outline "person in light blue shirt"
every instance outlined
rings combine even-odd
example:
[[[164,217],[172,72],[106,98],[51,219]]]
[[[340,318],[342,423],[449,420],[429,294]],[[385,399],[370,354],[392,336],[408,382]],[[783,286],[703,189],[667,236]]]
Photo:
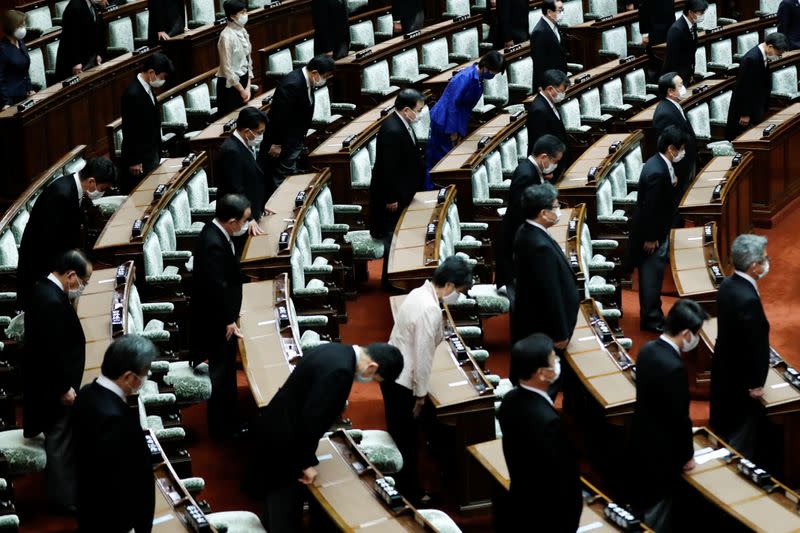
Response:
[[[497,51],[491,51],[480,59],[478,63],[457,73],[449,82],[440,98],[431,110],[430,134],[427,146],[426,163],[426,189],[431,190],[433,186],[430,176],[430,169],[438,163],[466,134],[472,110],[483,94],[483,81],[491,79],[505,68],[504,56]]]

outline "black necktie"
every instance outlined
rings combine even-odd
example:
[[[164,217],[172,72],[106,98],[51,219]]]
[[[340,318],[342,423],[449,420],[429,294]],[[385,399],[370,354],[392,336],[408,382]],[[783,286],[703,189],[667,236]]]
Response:
[[[697,25],[695,24],[693,24],[691,29],[692,33],[693,40],[696,42],[698,39],[698,34]]]

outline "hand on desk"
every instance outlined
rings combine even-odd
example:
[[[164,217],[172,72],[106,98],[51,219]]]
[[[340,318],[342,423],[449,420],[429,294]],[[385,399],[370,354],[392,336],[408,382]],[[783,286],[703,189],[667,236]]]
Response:
[[[696,466],[695,460],[692,457],[683,467],[683,471],[688,471],[693,470]]]
[[[745,127],[747,127],[749,125],[750,121],[750,117],[748,116],[741,116],[739,120],[739,125]]]
[[[402,24],[399,22],[394,22],[393,25],[393,30],[395,34],[398,34],[402,32],[403,31]]]
[[[248,227],[248,232],[250,236],[255,236],[260,235],[264,233],[260,226],[257,222],[253,221],[251,221]]]
[[[76,398],[76,394],[75,389],[71,387],[67,392],[62,395],[60,399],[62,404],[68,406],[72,406]]]
[[[418,418],[421,413],[423,407],[425,402],[425,397],[418,397],[412,410],[412,414],[414,418]]]
[[[645,241],[643,247],[644,251],[648,254],[652,254],[658,247],[659,245],[658,241]]]
[[[456,132],[450,134],[450,138],[451,142],[455,145],[457,143],[461,140],[461,136]]]
[[[82,72],[83,68],[82,69],[82,64],[76,64],[76,65],[72,67],[72,74],[75,75],[79,74]]]
[[[562,350],[566,348],[569,342],[569,339],[565,339],[563,340],[558,342],[554,342],[554,346],[559,349]]]
[[[140,175],[143,171],[143,167],[141,163],[139,164],[133,165],[129,167],[129,171],[131,175],[136,176]]]
[[[311,485],[315,480],[318,474],[317,470],[313,467],[309,467],[303,470],[303,475],[297,480],[301,483],[305,485]]]
[[[263,210],[263,215],[267,216],[276,214],[274,210],[273,212],[271,209],[265,207]]]
[[[170,40],[170,36],[165,32],[161,31],[157,33],[158,39],[159,40]]]
[[[386,207],[387,211],[392,212],[398,211],[397,210],[399,206],[398,202],[393,202],[395,203],[386,204]]]
[[[754,399],[758,399],[762,398],[764,394],[764,390],[763,387],[757,387],[759,388],[749,389],[749,393],[750,397]]]
[[[280,156],[282,150],[282,146],[280,145],[271,145],[269,149],[268,154],[270,157],[276,158]]]
[[[240,338],[244,338],[235,322],[226,326],[226,340],[230,340],[234,336]]]

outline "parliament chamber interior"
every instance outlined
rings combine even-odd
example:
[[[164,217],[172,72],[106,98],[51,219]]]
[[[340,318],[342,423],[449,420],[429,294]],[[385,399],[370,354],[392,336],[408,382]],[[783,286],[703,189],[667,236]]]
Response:
[[[388,341],[406,294],[426,282],[447,257],[463,257],[472,268],[475,283],[457,300],[441,306],[443,337],[434,354],[418,444],[420,476],[431,503],[411,502],[391,488],[404,460],[388,429],[380,385],[354,383],[345,409],[317,444],[318,478],[308,486],[304,530],[492,532],[511,485],[497,412],[510,389],[511,301],[496,281],[505,211],[514,200],[512,176],[532,152],[527,113],[539,98],[531,41],[505,43],[495,35],[498,15],[494,0],[423,0],[424,24],[403,34],[387,0],[340,0],[346,7],[350,50],[337,59],[328,83],[312,90],[313,114],[295,170],[268,196],[258,234],[249,233],[241,253],[242,294],[236,362],[237,418],[252,419],[264,411],[306,352],[332,342],[361,346]],[[257,443],[249,436],[221,441],[210,436],[205,417],[212,387],[207,364],[193,365],[189,330],[194,253],[204,226],[215,218],[221,146],[236,133],[241,104],[229,111],[221,107],[218,43],[227,19],[221,0],[182,0],[184,28],[153,44],[148,27],[153,0],[124,0],[96,9],[104,60],[65,79],[57,74],[63,15],[73,0],[16,1],[24,15],[31,92],[0,111],[0,199],[5,209],[0,225],[0,531],[49,532],[79,531],[76,517],[51,508],[44,490],[46,463],[44,437],[22,436],[24,318],[17,303],[19,249],[37,197],[58,179],[79,174],[93,157],[107,157],[125,173],[122,95],[154,54],[164,53],[175,66],[165,86],[152,92],[160,110],[161,159],[126,189],[93,199],[83,194],[82,246],[94,268],[75,307],[86,341],[82,386],[99,377],[105,351],[122,334],[142,335],[160,348],[144,386],[130,402],[150,446],[155,491],[154,532],[268,532],[259,520],[264,502],[241,487]],[[770,88],[767,112],[730,139],[725,130],[744,55],[778,29],[778,0],[710,0],[697,32],[691,85],[677,105],[696,136],[696,170],[676,206],[683,223],[670,230],[662,305],[664,315],[678,299],[693,299],[708,313],[695,348],[681,355],[687,371],[695,468],[681,473],[686,531],[800,531],[800,376],[798,307],[800,254],[794,229],[800,226],[800,50],[764,59]],[[641,348],[659,334],[641,329],[638,276],[625,268],[643,166],[660,148],[653,115],[660,100],[655,65],[669,55],[667,44],[646,44],[635,4],[613,0],[565,0],[559,20],[560,42],[570,60],[566,92],[552,107],[563,124],[566,148],[554,180],[562,215],[547,231],[564,254],[580,298],[574,332],[559,356],[573,377],[578,410],[566,409],[559,395],[555,403],[579,458],[582,507],[578,531],[654,531],[633,507],[629,476],[640,467],[629,448],[637,398],[636,363]],[[757,283],[770,326],[770,368],[760,401],[778,445],[766,465],[752,463],[708,426],[719,287],[734,270],[731,247],[737,236],[749,233],[768,237],[771,274]],[[420,92],[426,103],[409,128],[422,158],[431,139],[431,111],[450,83],[492,49],[504,56],[504,70],[482,81],[482,93],[454,147],[429,169],[431,187],[417,191],[398,217],[389,241],[370,233],[371,185],[383,125],[395,115],[394,98],[409,87]],[[314,0],[245,0],[253,75],[247,105],[271,117],[272,107],[285,104],[280,81],[315,58]],[[544,16],[542,0],[528,0],[527,35]],[[675,19],[682,17],[688,0],[674,0]],[[514,531],[541,531],[534,518]],[[548,485],[552,480],[533,478],[525,483]]]

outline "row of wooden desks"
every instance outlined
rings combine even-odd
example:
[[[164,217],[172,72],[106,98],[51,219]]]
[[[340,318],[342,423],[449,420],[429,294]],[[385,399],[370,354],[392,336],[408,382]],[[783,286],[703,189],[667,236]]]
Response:
[[[679,297],[688,297],[702,304],[711,312],[715,312],[718,287],[726,275],[732,272],[732,268],[721,263],[716,243],[717,233],[716,223],[712,222],[703,226],[697,227],[673,229],[670,234],[670,263],[673,277]]]

